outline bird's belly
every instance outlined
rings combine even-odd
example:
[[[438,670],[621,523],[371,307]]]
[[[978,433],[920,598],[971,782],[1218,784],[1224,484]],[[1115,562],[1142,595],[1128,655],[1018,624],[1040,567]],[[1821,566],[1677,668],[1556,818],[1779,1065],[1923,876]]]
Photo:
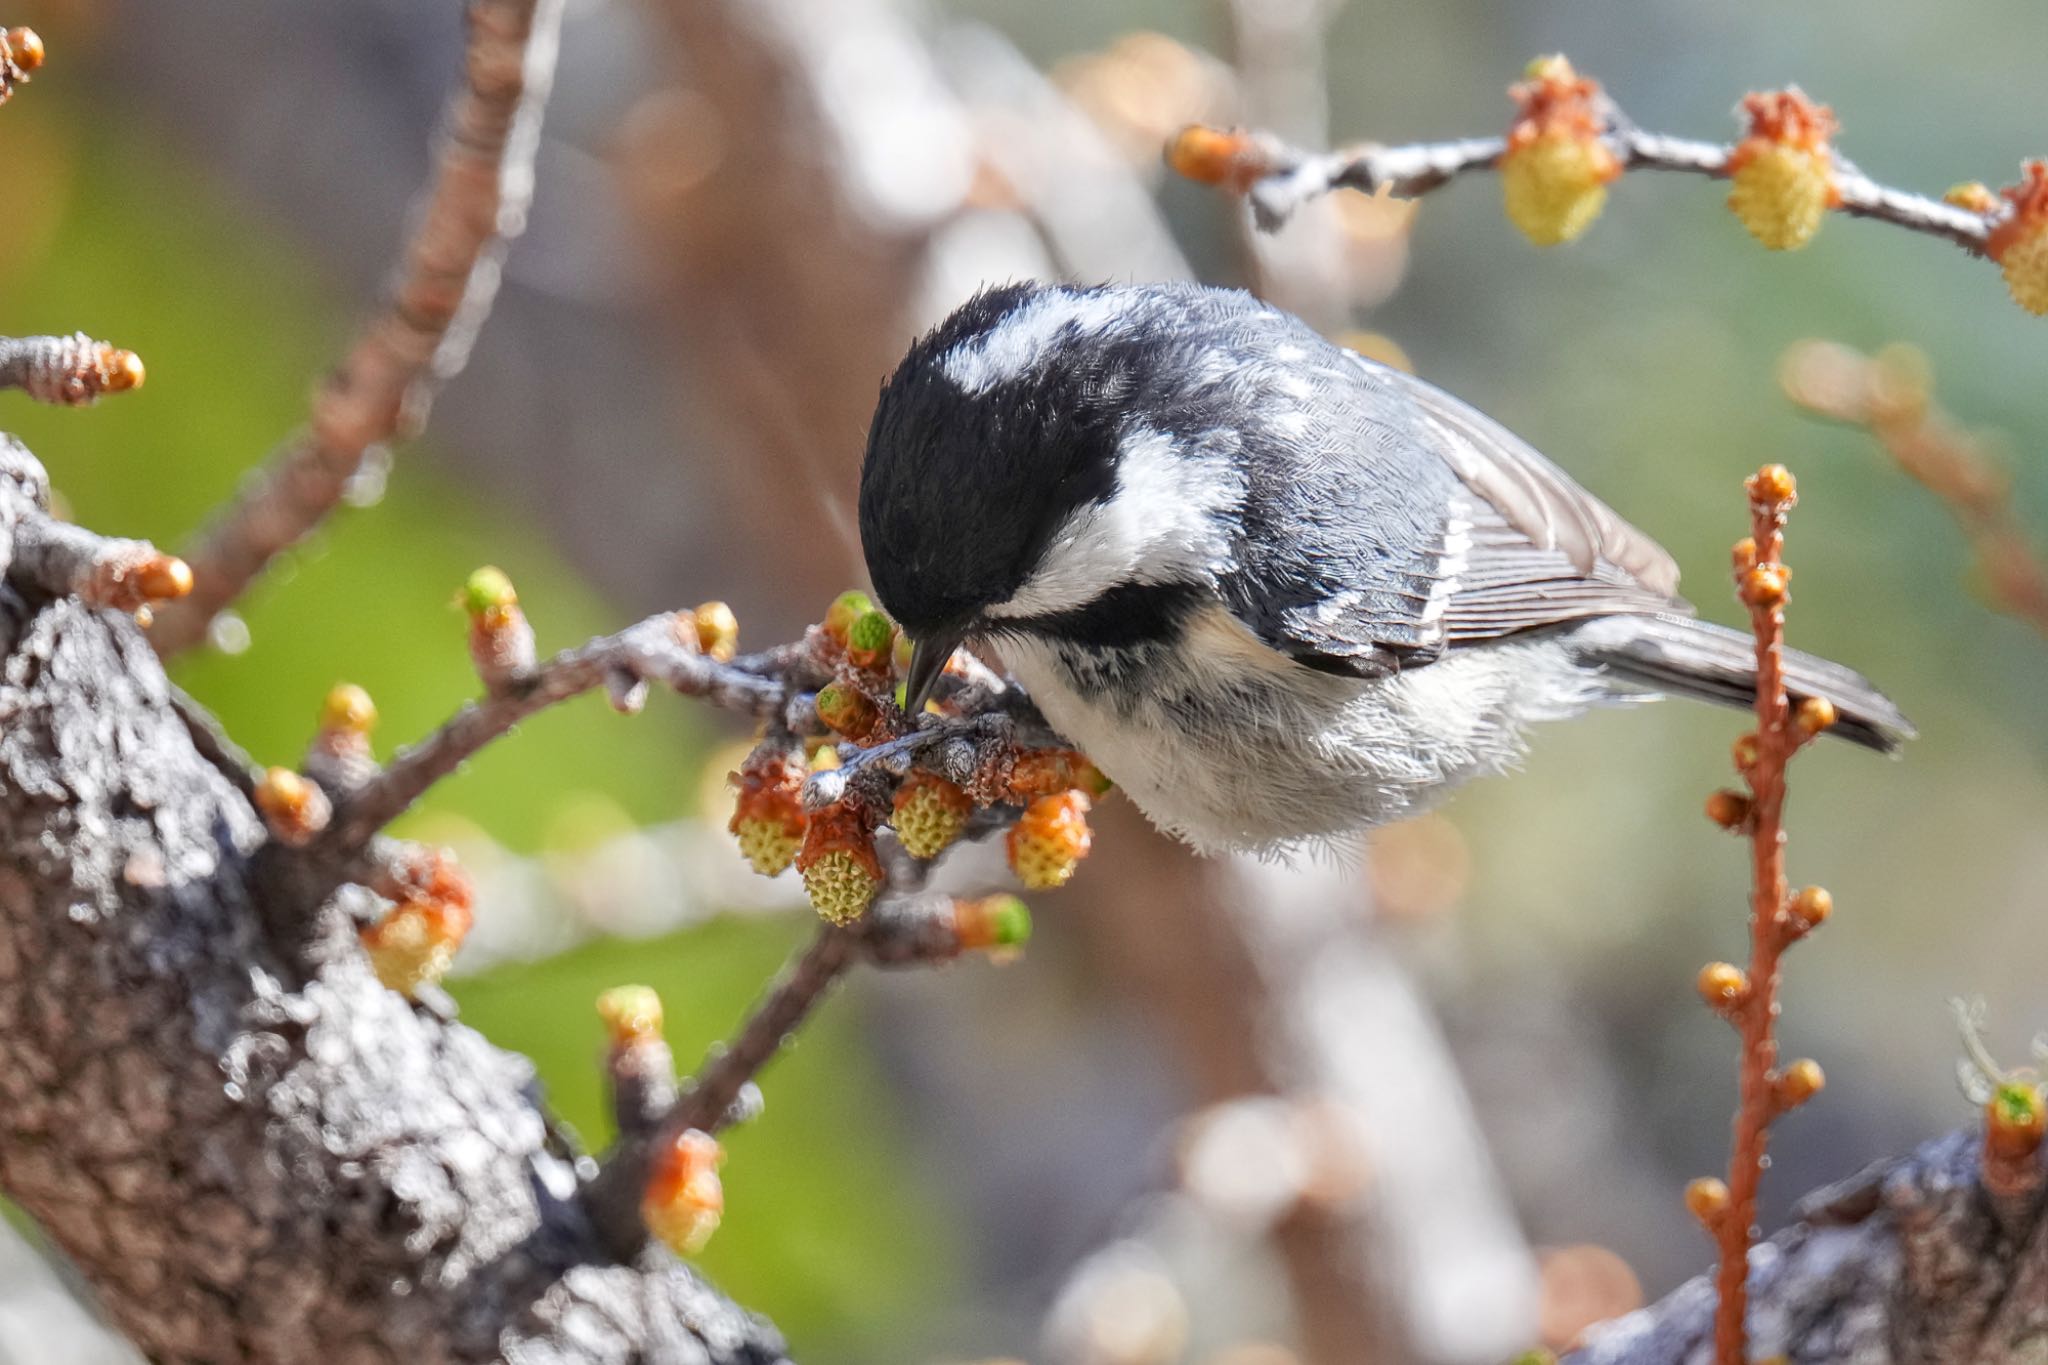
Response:
[[[1204,626],[1199,620],[1178,647],[1139,646],[1107,653],[1033,640],[1005,642],[1003,656],[1054,727],[1085,751],[1157,826],[1204,851],[1279,850],[1318,842],[1420,812],[1467,778],[1503,770],[1520,757],[1527,722],[1575,712],[1597,696],[1597,685],[1550,646],[1531,644],[1474,649],[1379,681],[1336,677],[1305,668],[1264,647],[1233,620]]]

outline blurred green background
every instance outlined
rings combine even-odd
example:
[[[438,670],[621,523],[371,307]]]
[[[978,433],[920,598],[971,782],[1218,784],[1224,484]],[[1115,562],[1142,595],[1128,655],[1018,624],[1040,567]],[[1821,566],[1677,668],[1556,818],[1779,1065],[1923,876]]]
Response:
[[[1542,253],[1507,226],[1484,176],[1429,197],[1400,290],[1353,320],[1399,340],[1421,372],[1520,431],[1675,552],[1705,613],[1734,621],[1721,567],[1744,522],[1739,478],[1762,460],[1785,460],[1800,476],[1791,639],[1879,679],[1923,730],[1902,763],[1826,745],[1798,765],[1791,815],[1794,878],[1828,884],[1841,909],[1822,942],[1792,959],[1786,1046],[1827,1064],[1830,1103],[1788,1125],[1776,1147],[1772,1218],[1797,1191],[1961,1121],[1946,998],[1985,995],[2007,1055],[2048,1018],[2048,645],[1972,591],[1968,553],[1947,514],[1861,434],[1803,419],[1777,394],[1773,368],[1788,343],[1818,334],[1868,350],[1906,339],[1930,355],[1941,400],[1971,424],[2006,432],[2022,518],[2048,527],[2047,325],[2011,306],[1993,269],[1942,244],[1841,220],[1796,255],[1761,252],[1700,180],[1642,175],[1625,180],[1584,242]],[[10,395],[3,421],[41,455],[79,522],[176,545],[303,416],[308,388],[345,345],[397,236],[451,53],[448,6],[402,62],[369,56],[414,34],[395,8],[260,22],[252,50],[351,28],[325,57],[297,54],[311,107],[345,109],[389,84],[389,126],[325,179],[364,173],[368,220],[337,220],[290,136],[241,136],[221,109],[180,110],[181,83],[233,81],[235,71],[147,61],[164,22],[122,4],[30,4],[51,62],[0,117],[13,201],[0,229],[0,324],[12,333],[86,331],[142,353],[148,386],[91,412],[47,411]],[[1572,1013],[1613,1078],[1614,1116],[1668,1185],[1720,1164],[1733,1080],[1726,1034],[1689,1001],[1693,965],[1739,953],[1744,860],[1698,813],[1740,719],[1676,704],[1604,715],[1541,735],[1525,775],[1470,791],[1450,807],[1473,868],[1456,914],[1400,931],[1459,1037],[1507,1028],[1534,999]],[[176,673],[263,762],[293,761],[330,683],[355,680],[377,697],[385,745],[423,733],[474,689],[451,593],[473,566],[492,561],[510,572],[548,649],[617,627],[652,605],[755,594],[771,627],[806,619],[802,594],[775,595],[774,555],[737,556],[627,583],[551,510],[599,470],[589,445],[498,471],[493,458],[521,436],[479,411],[507,386],[574,391],[585,377],[556,367],[565,334],[604,330],[629,304],[514,275],[506,319],[423,442],[402,452],[380,503],[341,514],[243,603],[250,647],[184,659]],[[1964,178],[2007,184],[2021,155],[2047,152],[2048,90],[2037,70],[2048,23],[2035,0],[1989,0],[1967,13],[1891,0],[1713,7],[1671,1],[1511,7],[1463,0],[1429,5],[1349,4],[1335,14],[1326,53],[1336,134],[1387,141],[1486,132],[1506,120],[1502,86],[1532,53],[1565,50],[1649,128],[1724,137],[1743,90],[1795,80],[1838,110],[1845,152],[1880,179],[1932,192]],[[767,1076],[768,1116],[731,1137],[728,1220],[704,1260],[723,1288],[776,1320],[812,1361],[899,1361],[927,1337],[951,1345],[997,1238],[950,1176],[927,1174],[913,1134],[930,1099],[872,1030],[889,986],[835,1004]],[[661,987],[685,1063],[730,1028],[805,925],[789,917],[715,923],[648,942],[602,942],[455,982],[468,1021],[534,1060],[565,1117],[600,1143],[593,996],[625,978]],[[420,820],[460,818],[518,854],[582,845],[592,831],[694,817],[720,722],[660,697],[634,720],[590,699],[541,716],[434,792]],[[985,21],[1043,67],[1147,27],[1210,50],[1226,47],[1220,9],[1143,0],[961,0],[916,22]],[[632,6],[585,5],[572,12],[561,101],[586,181],[543,158],[537,219],[605,178],[616,99],[596,81],[647,82]],[[665,379],[698,359],[686,338],[637,378],[642,427],[591,440],[625,460],[655,456],[694,490],[728,454]],[[1653,1229],[1639,1205],[1572,1214],[1518,1188],[1534,1237],[1615,1244],[1657,1292],[1705,1259],[1676,1215]],[[1243,272],[1223,210],[1206,191],[1171,183],[1157,191],[1199,274],[1233,283]],[[1509,1133],[1525,1075],[1481,1092],[1482,1117]],[[203,4],[190,19],[206,35],[228,33],[237,7]],[[828,458],[856,460],[858,429]]]

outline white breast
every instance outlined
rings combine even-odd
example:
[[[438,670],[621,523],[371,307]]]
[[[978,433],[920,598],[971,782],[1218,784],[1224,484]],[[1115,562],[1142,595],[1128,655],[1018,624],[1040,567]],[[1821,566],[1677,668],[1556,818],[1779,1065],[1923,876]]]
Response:
[[[1030,637],[1001,642],[1002,655],[1054,726],[1086,752],[1157,826],[1208,853],[1229,850],[1285,851],[1418,813],[1471,777],[1503,771],[1520,757],[1528,723],[1571,715],[1605,696],[1598,674],[1574,664],[1560,643],[1540,639],[1457,651],[1434,663],[1376,681],[1329,676],[1303,667],[1263,645],[1219,604],[1196,616],[1181,648],[1164,648],[1127,673],[1135,690],[1110,696],[1087,691],[1063,647]]]

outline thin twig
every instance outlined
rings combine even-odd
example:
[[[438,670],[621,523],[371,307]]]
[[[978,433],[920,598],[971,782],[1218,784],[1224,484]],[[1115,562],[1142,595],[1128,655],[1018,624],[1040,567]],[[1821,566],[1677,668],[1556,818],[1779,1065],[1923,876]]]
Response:
[[[461,370],[497,291],[505,247],[524,229],[544,106],[552,80],[563,0],[472,0],[463,82],[447,111],[437,173],[404,256],[402,276],[384,312],[363,331],[338,370],[315,396],[309,429],[290,439],[266,470],[228,506],[190,552],[196,589],[178,609],[163,611],[152,639],[166,657],[199,642],[217,614],[237,599],[275,556],[311,532],[340,503],[347,485],[375,448],[418,432],[435,389]]]
[[[777,714],[789,696],[784,682],[704,656],[678,636],[676,615],[663,613],[556,655],[502,692],[466,704],[429,737],[404,749],[339,807],[323,839],[327,849],[346,855],[362,848],[372,835],[415,803],[431,786],[527,717],[552,705],[606,685],[612,674],[623,672],[758,718]]]
[[[1374,143],[1326,153],[1307,152],[1266,134],[1252,134],[1245,155],[1246,193],[1261,230],[1276,231],[1308,200],[1339,187],[1371,193],[1382,189],[1401,197],[1418,197],[1469,173],[1495,169],[1506,149],[1505,138],[1489,137],[1386,147]],[[1985,214],[1882,185],[1838,158],[1835,179],[1839,210],[1951,242],[1974,255],[1983,255],[1992,223]],[[1605,140],[1629,170],[1661,170],[1725,178],[1733,146],[1642,131],[1613,110]]]
[[[1790,705],[1783,677],[1784,614],[1781,600],[1751,605],[1757,668],[1755,707],[1758,758],[1748,773],[1752,796],[1750,837],[1752,864],[1748,995],[1734,1017],[1741,1042],[1738,1101],[1729,1168],[1730,1205],[1719,1225],[1718,1303],[1715,1324],[1716,1356],[1721,1365],[1743,1365],[1748,1255],[1754,1236],[1757,1200],[1772,1110],[1772,1078],[1779,1050],[1774,1028],[1779,1011],[1780,954],[1786,941],[1778,928],[1787,894],[1782,819],[1786,788],[1785,766],[1797,744],[1789,722]],[[1752,501],[1753,536],[1758,565],[1779,565],[1783,551],[1784,504]]]
[[[2048,637],[2048,562],[2013,509],[2011,481],[1984,437],[1964,426],[1935,402],[1925,359],[1911,347],[1892,346],[1871,357],[1836,343],[1815,340],[1796,343],[1780,360],[1780,385],[1793,402],[1811,413],[1867,430],[1906,474],[1940,499],[1969,539],[1993,605]]]

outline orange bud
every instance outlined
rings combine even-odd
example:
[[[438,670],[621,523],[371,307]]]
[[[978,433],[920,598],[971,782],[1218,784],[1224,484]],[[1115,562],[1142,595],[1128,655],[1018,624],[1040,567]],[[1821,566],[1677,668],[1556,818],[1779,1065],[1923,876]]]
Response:
[[[1747,795],[1728,789],[1722,789],[1711,794],[1705,804],[1706,815],[1715,823],[1725,829],[1736,829],[1747,820],[1751,809],[1751,800]]]
[[[436,899],[423,896],[398,902],[380,921],[361,930],[359,935],[379,982],[408,998],[445,976],[473,923],[473,913],[466,898]]]
[[[1178,175],[1197,183],[1222,187],[1234,193],[1242,193],[1272,168],[1254,138],[1244,131],[1226,131],[1199,125],[1189,125],[1167,142],[1164,155],[1167,166]]]
[[[1032,923],[1029,910],[1019,898],[1009,895],[995,895],[976,899],[959,899],[954,902],[954,922],[957,939],[962,950],[1020,948],[1031,937]]]
[[[1714,961],[1702,967],[1696,979],[1696,989],[1701,999],[1712,1008],[1725,1012],[1739,1006],[1749,995],[1750,983],[1746,974],[1742,969],[1728,962]]]
[[[105,386],[108,392],[122,392],[141,387],[146,377],[146,370],[142,359],[132,351],[124,349],[112,349],[105,358],[106,377]]]
[[[1092,835],[1085,819],[1091,803],[1085,791],[1071,789],[1057,794],[1041,797],[1031,803],[1007,836],[1007,850],[1012,869],[1028,889],[1051,889],[1065,884],[1090,849]]]
[[[1687,1184],[1684,1197],[1687,1209],[1699,1221],[1711,1231],[1730,1206],[1732,1195],[1725,1182],[1717,1177],[1698,1177]]]
[[[1802,934],[1826,921],[1832,913],[1833,905],[1831,893],[1819,886],[1808,886],[1800,891],[1791,899],[1787,912],[1792,924]]]
[[[1731,561],[1734,570],[1738,577],[1757,565],[1757,545],[1752,537],[1744,537],[1733,545],[1731,552]]]
[[[1839,719],[1837,709],[1831,701],[1823,697],[1814,696],[1802,699],[1798,704],[1795,714],[1795,724],[1802,734],[1812,738],[1835,725]]]
[[[1782,1112],[1789,1111],[1805,1103],[1825,1087],[1825,1075],[1819,1064],[1811,1059],[1798,1059],[1787,1066],[1773,1079],[1773,1093],[1777,1107]]]
[[[754,748],[735,777],[739,790],[729,828],[738,840],[742,852],[756,873],[775,877],[789,867],[801,845],[808,821],[800,800],[806,769],[800,750],[768,742]]]
[[[1732,746],[1731,755],[1735,769],[1740,773],[1747,773],[1756,765],[1760,756],[1760,745],[1759,738],[1753,731],[1739,736]]]
[[[330,801],[318,786],[293,770],[282,767],[270,767],[254,790],[254,802],[274,836],[287,845],[298,846],[307,843],[326,826],[331,815]]]
[[[1986,254],[1999,265],[2013,297],[2024,309],[2036,314],[2048,314],[2048,159],[2024,162],[2020,182],[1999,192],[2011,207],[1986,237]]]
[[[1011,772],[1010,791],[1018,799],[1029,799],[1077,788],[1095,797],[1107,793],[1114,784],[1084,756],[1072,750],[1035,750],[1018,755]]]
[[[1782,605],[1788,597],[1789,572],[1782,564],[1757,564],[1742,575],[1739,591],[1740,600],[1751,607],[1769,609]]]
[[[1785,465],[1773,463],[1762,467],[1746,481],[1746,487],[1752,501],[1766,505],[1789,505],[1796,502],[1796,480]]]
[[[702,1249],[720,1224],[724,1208],[724,1198],[717,1170],[725,1155],[717,1141],[706,1133],[691,1128],[657,1149],[642,1200],[642,1219],[649,1232],[677,1255],[693,1255]]]
[[[2048,1130],[2048,1110],[2044,1110],[2043,1095],[2034,1084],[2024,1080],[2009,1080],[1999,1085],[1985,1107],[1987,1155],[2008,1162],[2029,1158],[2039,1149]]]
[[[174,556],[160,554],[139,569],[137,586],[144,597],[151,602],[170,600],[186,596],[192,589],[194,581],[192,570],[186,561]]]
[[[43,63],[46,55],[43,41],[32,28],[17,27],[5,31],[4,38],[6,60],[25,74],[37,70]]]

